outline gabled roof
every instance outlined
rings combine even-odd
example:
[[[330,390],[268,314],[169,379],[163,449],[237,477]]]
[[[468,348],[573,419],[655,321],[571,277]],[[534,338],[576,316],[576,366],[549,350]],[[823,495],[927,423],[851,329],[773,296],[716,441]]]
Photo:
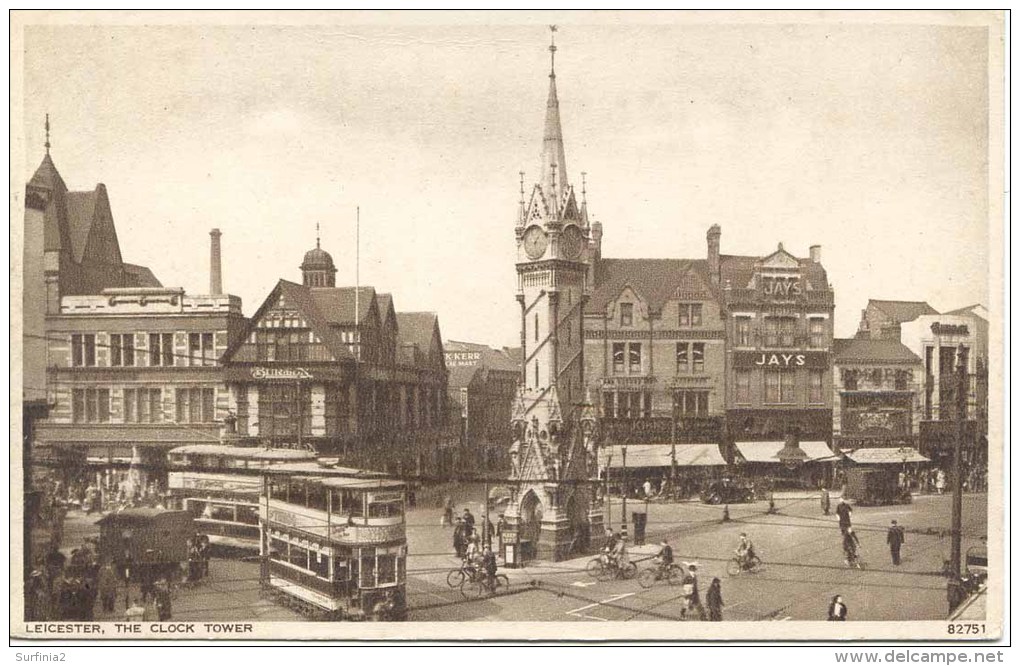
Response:
[[[670,259],[601,259],[598,265],[596,285],[586,307],[586,313],[603,313],[610,303],[615,300],[624,289],[629,286],[648,304],[650,310],[657,311],[673,296],[683,277],[691,269],[701,278],[707,289],[711,290],[706,260]]]
[[[144,266],[126,263],[124,263],[123,268],[130,286],[135,287],[147,287],[158,288],[163,286],[149,268]]]
[[[377,293],[376,295],[379,313],[380,315],[380,320],[384,321],[387,315],[393,308],[393,299],[391,294],[387,293]]]
[[[905,301],[869,299],[868,306],[873,306],[885,314],[896,323],[902,323],[912,321],[921,315],[939,314],[935,309],[926,302],[920,301]]]
[[[438,326],[438,316],[432,312],[396,312],[398,328],[398,342],[402,344],[414,344],[425,354],[430,350],[433,338]]]
[[[370,315],[373,306],[376,302],[376,293],[375,288],[368,286],[358,288],[352,287],[320,287],[310,288],[310,296],[326,320],[331,324],[355,324],[355,311],[358,310],[359,324],[363,324]]]
[[[354,357],[347,343],[343,342],[338,332],[320,309],[312,295],[313,289],[308,287],[284,280],[280,280],[245,326],[244,333],[228,348],[223,357],[224,362],[230,361],[238,349],[248,342],[249,334],[255,329],[267,310],[277,303],[281,294],[288,305],[300,312],[314,333],[330,351],[336,360],[353,360]]]
[[[98,199],[98,190],[89,192],[66,192],[66,210],[71,243],[71,250],[74,261],[80,263],[84,254],[87,245],[89,233],[96,215],[96,206]]]
[[[467,387],[478,373],[486,373],[491,370],[520,373],[520,364],[504,351],[494,349],[483,344],[449,340],[444,343],[444,352],[476,352],[480,355],[477,363],[466,365],[454,363],[448,367],[448,385],[451,390]]]
[[[987,318],[979,312],[979,310],[983,311],[987,311],[984,305],[979,303],[976,303],[966,307],[955,309],[941,314],[952,315],[972,315],[983,319]]]
[[[834,357],[834,364],[849,363],[914,363],[921,364],[921,359],[908,348],[897,340],[874,339],[864,338],[852,338],[850,339],[834,339],[833,343]]]

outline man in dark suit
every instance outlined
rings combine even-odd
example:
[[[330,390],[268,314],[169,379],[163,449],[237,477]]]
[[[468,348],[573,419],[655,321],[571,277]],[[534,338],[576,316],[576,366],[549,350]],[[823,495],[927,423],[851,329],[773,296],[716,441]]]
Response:
[[[905,541],[905,533],[903,528],[897,524],[897,520],[892,520],[891,525],[887,533],[887,542],[890,548],[893,565],[900,565],[900,550],[902,545]]]
[[[836,509],[836,512],[839,518],[839,526],[841,531],[845,534],[851,525],[851,521],[852,509],[845,498],[841,497]]]

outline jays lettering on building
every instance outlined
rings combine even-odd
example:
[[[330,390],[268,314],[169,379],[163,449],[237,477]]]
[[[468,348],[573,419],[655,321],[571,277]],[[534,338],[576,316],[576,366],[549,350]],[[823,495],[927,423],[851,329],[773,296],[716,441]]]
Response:
[[[825,369],[829,367],[831,355],[826,352],[756,352],[738,351],[733,353],[733,361],[734,367],[745,368],[760,367],[790,368],[788,369],[805,368]]]

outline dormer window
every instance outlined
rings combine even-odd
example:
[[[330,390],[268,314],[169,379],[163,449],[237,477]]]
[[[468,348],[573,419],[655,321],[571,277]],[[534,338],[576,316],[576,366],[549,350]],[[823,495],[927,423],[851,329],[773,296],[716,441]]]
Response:
[[[679,307],[679,327],[694,327],[702,325],[702,304],[698,303],[681,303]]]
[[[633,303],[620,303],[620,327],[629,327],[633,326]]]

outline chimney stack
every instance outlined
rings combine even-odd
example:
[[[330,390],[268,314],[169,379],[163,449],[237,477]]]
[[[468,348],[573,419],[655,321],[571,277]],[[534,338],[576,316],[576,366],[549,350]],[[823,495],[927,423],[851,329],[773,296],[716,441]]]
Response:
[[[814,263],[821,263],[821,245],[812,245],[809,250],[810,254],[810,260]]]
[[[713,284],[718,284],[720,280],[720,249],[721,229],[718,224],[714,224],[708,229],[707,236],[707,260],[709,273]]]
[[[219,229],[212,229],[210,232],[211,241],[210,248],[210,294],[214,296],[218,296],[222,295],[221,247],[221,233]]]

